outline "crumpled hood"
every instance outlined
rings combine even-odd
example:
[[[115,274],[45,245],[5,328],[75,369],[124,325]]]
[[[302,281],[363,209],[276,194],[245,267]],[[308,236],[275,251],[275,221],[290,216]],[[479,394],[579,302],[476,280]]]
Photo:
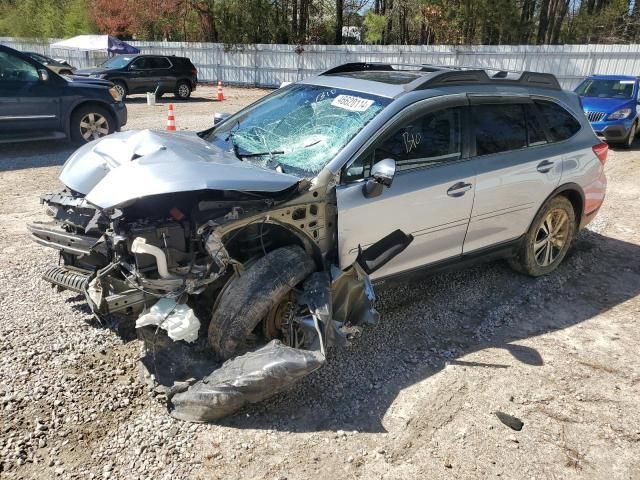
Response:
[[[242,162],[230,153],[222,152],[193,133],[169,133],[144,130],[116,133],[87,144],[80,148],[68,159],[59,178],[66,186],[85,195],[88,202],[102,208],[115,207],[135,199],[153,195],[211,189],[274,193],[290,187],[299,181],[298,177],[261,168],[249,162]]]

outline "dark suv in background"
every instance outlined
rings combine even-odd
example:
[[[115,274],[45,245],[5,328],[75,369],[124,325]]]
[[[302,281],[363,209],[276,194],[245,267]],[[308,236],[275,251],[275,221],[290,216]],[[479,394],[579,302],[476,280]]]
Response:
[[[157,91],[157,96],[167,93],[173,93],[178,99],[187,99],[196,88],[197,84],[197,69],[188,58],[172,56],[144,55],[119,55],[109,59],[100,66],[76,71],[74,75],[104,79],[112,81],[124,100],[127,95]]]
[[[119,130],[127,122],[127,110],[118,92],[109,81],[93,78],[64,77],[48,69],[28,55],[4,46],[0,45],[0,143],[30,140],[69,138],[78,143],[89,142]]]

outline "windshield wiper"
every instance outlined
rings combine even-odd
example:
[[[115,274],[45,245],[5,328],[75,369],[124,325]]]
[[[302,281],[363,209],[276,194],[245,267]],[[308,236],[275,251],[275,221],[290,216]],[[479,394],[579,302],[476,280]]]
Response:
[[[284,151],[273,151],[269,152],[247,153],[237,153],[236,155],[241,158],[249,158],[269,155],[270,156],[277,155],[281,155],[285,153]]]

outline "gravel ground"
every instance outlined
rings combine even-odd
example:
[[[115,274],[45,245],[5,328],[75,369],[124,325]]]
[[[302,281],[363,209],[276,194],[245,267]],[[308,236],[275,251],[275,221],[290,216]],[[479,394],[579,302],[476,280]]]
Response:
[[[0,146],[0,249],[3,261],[0,271],[0,477],[5,478],[302,479],[323,477],[376,479],[435,478],[640,478],[640,353],[637,346],[640,335],[640,217],[637,207],[640,196],[640,149],[612,152],[607,167],[610,191],[597,220],[579,236],[572,253],[554,275],[535,280],[514,274],[502,261],[399,285],[384,285],[377,289],[382,320],[346,349],[332,353],[329,364],[297,385],[295,389],[239,413],[217,425],[195,425],[174,420],[140,382],[136,363],[142,351],[139,342],[94,321],[80,296],[52,289],[39,277],[56,255],[30,242],[23,224],[42,217],[37,195],[57,188],[59,168],[73,148],[64,143]],[[213,87],[195,91],[198,101],[175,104],[178,129],[205,129],[215,111],[232,111],[260,97],[267,91],[226,88],[226,102],[213,103]],[[134,96],[129,101],[130,128],[164,128],[168,98],[153,108]],[[496,410],[516,416],[525,423],[521,431],[511,430],[495,417]]]

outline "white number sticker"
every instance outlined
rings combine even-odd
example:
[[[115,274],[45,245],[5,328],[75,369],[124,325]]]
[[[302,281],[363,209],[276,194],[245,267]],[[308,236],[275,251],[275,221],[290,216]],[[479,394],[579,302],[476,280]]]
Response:
[[[346,95],[339,95],[332,101],[331,105],[337,107],[356,112],[363,112],[367,110],[375,101],[354,96]]]
[[[633,84],[636,82],[633,80],[622,80],[618,83],[623,84]]]

